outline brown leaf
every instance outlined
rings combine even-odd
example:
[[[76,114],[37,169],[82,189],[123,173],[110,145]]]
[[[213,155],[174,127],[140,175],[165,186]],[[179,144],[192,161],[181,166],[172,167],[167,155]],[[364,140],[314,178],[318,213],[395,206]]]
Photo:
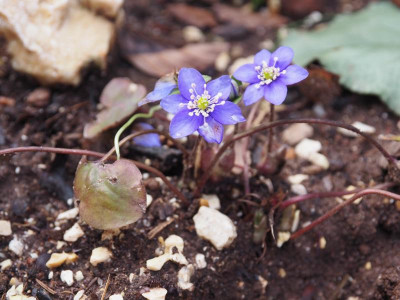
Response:
[[[143,99],[146,94],[146,90],[144,86],[133,83],[129,78],[114,78],[107,84],[102,93],[99,101],[104,105],[104,109],[97,114],[96,120],[85,125],[84,130],[84,138],[94,138],[103,131],[120,124],[123,120],[134,113],[138,106],[139,101]]]
[[[175,4],[170,4],[167,8],[170,13],[176,18],[180,21],[187,24],[196,26],[200,28],[213,27],[217,25],[217,23],[212,13],[208,10],[204,8],[197,7],[188,5],[183,3],[179,3]]]
[[[215,60],[220,53],[228,50],[229,44],[222,42],[216,42],[212,43],[207,43],[189,44],[179,49],[169,49],[157,52],[149,53],[144,53],[133,55],[129,55],[128,58],[131,63],[144,72],[155,77],[160,77],[183,67],[190,67],[195,68],[201,72],[210,66],[213,65]]]
[[[258,13],[248,10],[241,8],[237,8],[222,4],[217,3],[213,7],[214,12],[216,13],[217,17],[220,21],[225,22],[236,25],[242,26],[250,30],[254,30],[260,27],[272,28],[276,28],[282,25],[287,23],[287,18],[277,15],[272,15],[266,10]]]

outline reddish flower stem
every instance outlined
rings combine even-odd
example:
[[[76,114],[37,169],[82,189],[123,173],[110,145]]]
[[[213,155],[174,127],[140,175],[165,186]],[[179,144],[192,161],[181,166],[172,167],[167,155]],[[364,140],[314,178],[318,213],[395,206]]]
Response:
[[[21,147],[11,148],[0,150],[0,156],[3,155],[12,154],[22,152],[45,152],[62,154],[71,155],[90,156],[99,158],[103,158],[105,154],[103,153],[94,151],[79,149],[57,148],[53,147],[33,146],[29,146],[27,147]],[[145,170],[161,178],[166,185],[171,189],[182,202],[185,206],[189,204],[189,202],[186,198],[166,177],[163,173],[156,169],[143,163],[134,160],[130,160],[139,168]],[[111,157],[115,160],[117,158]]]
[[[373,138],[366,134],[362,132],[354,126],[339,122],[335,121],[328,120],[314,119],[283,119],[285,120],[280,120],[270,123],[262,124],[256,127],[234,136],[229,140],[223,144],[209,165],[208,169],[205,171],[200,179],[194,194],[195,197],[200,196],[199,195],[203,189],[205,184],[212,173],[212,170],[224,152],[236,141],[254,134],[268,129],[273,128],[284,125],[299,123],[315,124],[331,126],[335,127],[344,128],[356,133],[364,138],[382,153],[382,154],[387,160],[390,165],[394,165],[395,168],[397,168],[396,160]]]
[[[168,134],[164,132],[154,129],[150,129],[152,130],[147,130],[141,131],[134,133],[128,135],[119,142],[119,146],[121,146],[128,141],[136,137],[146,134],[155,133],[164,136],[169,140],[173,142],[178,149],[183,153],[185,159],[188,155],[188,152],[183,146],[180,142],[174,139]],[[112,147],[107,154],[105,154],[101,161],[106,161],[115,151],[115,147]]]
[[[268,141],[266,151],[266,159],[268,159],[268,157],[272,150],[273,142],[273,135],[274,133],[273,128],[270,128],[268,134]],[[269,121],[271,124],[274,120],[275,114],[275,105],[271,103],[270,104],[270,112]]]
[[[331,217],[339,211],[346,206],[350,204],[359,198],[366,195],[373,194],[381,195],[383,196],[392,198],[396,200],[400,200],[400,195],[390,192],[382,190],[376,189],[370,188],[372,189],[365,189],[357,193],[351,198],[333,208],[307,226],[295,232],[290,238],[290,239],[294,239],[302,235],[321,223],[325,221],[327,219]]]
[[[361,189],[357,189],[350,191],[326,192],[314,193],[312,193],[293,197],[281,203],[279,208],[282,210],[291,205],[307,200],[315,199],[319,198],[338,197],[357,193],[364,190],[363,188],[359,188]],[[371,188],[376,189],[385,189],[391,187],[395,185],[394,183],[382,183]]]

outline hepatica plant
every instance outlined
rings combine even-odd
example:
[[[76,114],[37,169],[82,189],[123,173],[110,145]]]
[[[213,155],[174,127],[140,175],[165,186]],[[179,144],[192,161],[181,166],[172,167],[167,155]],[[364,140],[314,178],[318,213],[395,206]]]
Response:
[[[175,115],[170,124],[170,133],[173,138],[181,138],[189,135],[196,131],[208,142],[213,143],[221,143],[224,130],[223,125],[231,125],[245,121],[239,106],[228,100],[232,90],[232,85],[230,77],[226,75],[220,77],[207,83],[203,77],[197,70],[189,68],[184,68],[180,70],[178,77],[178,83],[179,93],[170,95],[162,99],[161,106],[166,111]]]

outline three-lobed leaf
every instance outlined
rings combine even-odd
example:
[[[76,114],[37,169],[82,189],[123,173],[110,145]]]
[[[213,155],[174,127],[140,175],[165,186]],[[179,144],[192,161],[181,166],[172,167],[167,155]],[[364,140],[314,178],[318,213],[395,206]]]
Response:
[[[77,169],[74,182],[74,189],[75,197],[80,201],[79,205],[80,215],[85,222],[96,229],[106,230],[119,228],[135,222],[142,217],[146,209],[146,193],[145,188],[142,182],[142,176],[139,170],[133,162],[124,159],[120,159],[111,164],[107,164],[97,161],[93,162],[81,161]]]
[[[303,66],[314,60],[319,60],[326,69],[340,76],[340,83],[355,92],[377,95],[396,113],[400,115],[400,85],[398,84],[400,76],[400,9],[388,2],[378,2],[370,5],[362,11],[352,14],[339,15],[329,24],[325,28],[311,32],[304,32],[297,30],[292,30],[282,44],[290,45],[295,51],[295,62]]]

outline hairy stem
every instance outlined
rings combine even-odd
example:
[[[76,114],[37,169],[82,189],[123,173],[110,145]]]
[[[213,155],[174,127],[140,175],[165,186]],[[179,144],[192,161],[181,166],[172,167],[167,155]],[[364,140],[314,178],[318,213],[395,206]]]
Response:
[[[94,151],[79,149],[58,148],[52,147],[31,146],[29,147],[23,147],[11,148],[0,150],[0,156],[3,155],[12,154],[22,152],[44,152],[61,154],[86,156],[90,156],[99,158],[103,158],[105,154],[103,153]],[[163,173],[156,169],[143,163],[137,161],[131,160],[138,168],[145,170],[161,178],[163,181],[176,195],[185,205],[188,205],[189,203],[185,196],[169,181]],[[116,157],[111,157],[114,159]]]
[[[274,133],[273,127],[272,126],[269,130],[268,135],[268,141],[266,151],[266,159],[268,159],[268,157],[272,150]],[[275,105],[271,103],[270,104],[270,110],[269,121],[271,124],[274,120],[275,116]]]
[[[344,128],[356,133],[364,138],[382,153],[382,154],[387,160],[390,165],[394,165],[397,169],[396,161],[375,139],[366,134],[362,132],[354,126],[339,122],[335,121],[328,120],[314,119],[285,119],[272,122],[273,123],[262,124],[256,127],[234,136],[229,140],[223,144],[209,165],[208,169],[204,172],[198,183],[197,188],[194,193],[194,196],[198,196],[201,192],[211,173],[214,167],[224,152],[236,141],[262,131],[284,125],[298,123],[316,124]]]
[[[130,140],[138,136],[140,136],[146,134],[155,133],[164,136],[169,140],[173,142],[178,149],[183,153],[184,157],[188,157],[188,152],[183,146],[180,142],[175,139],[174,139],[168,134],[164,132],[160,131],[156,129],[152,129],[150,130],[146,130],[130,134],[124,138],[119,142],[119,147],[120,147],[125,143]],[[101,160],[101,161],[105,161],[117,150],[114,146]]]
[[[141,118],[150,118],[153,116],[154,112],[161,109],[161,106],[158,105],[151,108],[150,109],[148,113],[141,113],[135,114],[118,130],[114,138],[114,145],[117,158],[117,160],[120,159],[119,139],[121,135],[136,119]]]
[[[363,188],[359,188],[361,189],[357,189],[350,191],[326,192],[314,193],[312,193],[293,197],[281,203],[279,209],[283,210],[289,206],[303,201],[320,198],[337,197],[354,194],[364,190]],[[385,189],[391,187],[395,185],[395,183],[382,183],[371,188],[376,189]]]
[[[292,235],[290,239],[294,239],[302,235],[332,216],[346,206],[350,204],[359,198],[371,194],[375,194],[380,195],[398,200],[400,200],[400,195],[390,192],[382,190],[376,189],[370,188],[372,189],[365,189],[355,194],[354,196],[342,203],[333,208],[307,226],[297,231]]]

